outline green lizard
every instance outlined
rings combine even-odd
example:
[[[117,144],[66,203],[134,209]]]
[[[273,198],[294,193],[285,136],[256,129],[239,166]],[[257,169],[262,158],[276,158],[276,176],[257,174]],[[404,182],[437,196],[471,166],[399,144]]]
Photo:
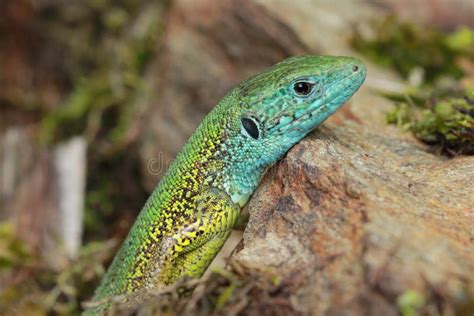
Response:
[[[286,59],[263,72],[241,83],[229,92],[203,121],[181,151],[145,205],[95,293],[93,301],[105,303],[90,310],[88,314],[99,314],[112,304],[106,300],[118,295],[126,295],[141,290],[155,289],[172,283],[185,276],[195,278],[201,276],[227,239],[243,208],[256,188],[265,171],[306,135],[343,105],[358,89],[365,79],[366,69],[362,62],[356,58],[323,56],[300,56]]]

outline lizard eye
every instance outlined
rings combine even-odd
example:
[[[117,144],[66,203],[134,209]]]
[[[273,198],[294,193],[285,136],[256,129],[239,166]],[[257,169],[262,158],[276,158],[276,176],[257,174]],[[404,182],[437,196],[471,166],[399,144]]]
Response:
[[[259,137],[259,130],[257,124],[253,119],[249,118],[242,118],[241,121],[243,127],[249,136],[250,136],[255,139],[258,139]]]
[[[309,95],[313,91],[314,85],[313,83],[305,81],[299,81],[295,83],[294,82],[293,88],[294,92],[299,96],[305,96]]]

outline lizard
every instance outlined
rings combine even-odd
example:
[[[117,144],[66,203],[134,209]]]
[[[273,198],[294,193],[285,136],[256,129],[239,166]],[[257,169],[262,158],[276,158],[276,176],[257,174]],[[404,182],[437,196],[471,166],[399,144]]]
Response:
[[[155,289],[171,284],[184,277],[199,278],[203,274],[230,234],[244,207],[269,167],[276,163],[286,152],[337,110],[359,89],[366,77],[366,68],[362,61],[353,57],[305,55],[287,58],[264,71],[242,82],[228,92],[209,114],[202,121],[169,168],[145,204],[95,292],[92,302],[105,302],[85,311],[87,315],[101,314],[113,304],[108,299],[115,296],[131,294],[137,291]]]

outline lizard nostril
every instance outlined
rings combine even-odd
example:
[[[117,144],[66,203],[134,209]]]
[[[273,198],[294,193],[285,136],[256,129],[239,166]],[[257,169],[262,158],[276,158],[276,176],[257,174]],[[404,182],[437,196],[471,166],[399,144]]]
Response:
[[[352,71],[355,72],[359,71],[359,66],[355,65],[352,67]]]

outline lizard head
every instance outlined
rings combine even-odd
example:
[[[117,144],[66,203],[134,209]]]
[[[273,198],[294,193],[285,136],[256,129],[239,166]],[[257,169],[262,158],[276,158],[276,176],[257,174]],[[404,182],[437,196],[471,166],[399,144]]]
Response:
[[[355,93],[365,80],[366,68],[359,59],[348,57],[314,56],[300,56],[286,59],[263,72],[243,82],[230,92],[222,102],[220,109],[224,110],[221,116],[227,123],[225,140],[223,145],[226,150],[218,151],[225,154],[228,169],[225,173],[227,178],[225,188],[234,200],[243,206],[258,183],[265,170],[279,159],[294,145],[337,110]]]
[[[359,88],[365,80],[366,72],[366,67],[359,59],[350,57],[316,56],[299,56],[289,58],[277,64],[266,71],[241,83],[237,88],[239,95],[239,105],[238,126],[239,132],[246,141],[247,150],[256,153],[255,159],[259,160],[264,165],[272,164],[291,147],[342,106]]]

